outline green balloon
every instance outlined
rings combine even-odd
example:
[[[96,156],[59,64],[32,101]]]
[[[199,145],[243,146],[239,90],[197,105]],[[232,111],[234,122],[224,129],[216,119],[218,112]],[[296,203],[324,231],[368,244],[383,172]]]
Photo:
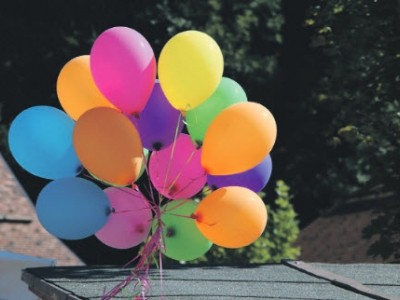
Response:
[[[247,97],[245,92],[241,86],[235,81],[226,77],[222,77],[221,81],[215,92],[205,101],[193,109],[186,112],[186,123],[188,131],[192,139],[197,145],[201,146],[206,132],[210,124],[219,113],[226,108],[236,103],[247,101]]]
[[[197,206],[197,202],[190,200],[173,200],[162,207],[161,211],[163,212],[161,217],[163,238],[165,245],[164,255],[172,259],[180,261],[189,261],[200,257],[206,253],[211,248],[212,243],[205,238],[197,228],[195,220],[189,217],[194,213]],[[157,225],[155,221],[153,225],[153,233],[155,230]]]

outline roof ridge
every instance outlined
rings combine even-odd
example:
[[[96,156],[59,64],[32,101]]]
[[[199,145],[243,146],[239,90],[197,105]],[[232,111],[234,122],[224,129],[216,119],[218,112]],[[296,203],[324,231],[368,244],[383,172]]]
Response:
[[[384,295],[353,279],[348,278],[326,270],[324,269],[318,268],[310,264],[306,263],[302,261],[290,260],[282,260],[282,264],[283,264],[297,270],[321,279],[324,279],[328,281],[332,284],[341,288],[361,294],[369,297],[373,299],[382,300],[400,300],[399,298],[395,298],[390,296]]]

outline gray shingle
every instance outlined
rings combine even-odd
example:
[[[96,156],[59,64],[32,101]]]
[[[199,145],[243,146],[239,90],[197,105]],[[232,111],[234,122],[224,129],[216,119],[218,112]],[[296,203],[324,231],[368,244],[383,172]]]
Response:
[[[371,298],[338,287],[325,280],[319,279],[284,265],[265,265],[247,268],[223,267],[185,267],[164,270],[162,279],[163,287],[162,289],[159,270],[154,269],[150,270],[151,286],[149,294],[150,299],[159,299],[162,295],[167,299],[233,299],[237,298],[250,299],[289,299],[354,300]],[[102,291],[108,291],[130,274],[130,270],[110,267],[58,267],[54,268],[37,268],[24,270],[24,281],[29,284],[33,279],[28,277],[32,275],[37,279],[42,279],[44,283],[62,290],[67,295],[73,293],[77,298],[72,299],[101,299]],[[353,279],[365,280],[371,288],[380,287],[380,291],[393,297],[400,295],[399,281],[396,279],[399,273],[399,266],[389,265],[351,265],[315,264],[320,268],[324,268],[342,275],[347,275]],[[133,284],[119,294],[115,299],[132,299],[133,291]],[[57,299],[69,299],[67,298],[53,298]]]

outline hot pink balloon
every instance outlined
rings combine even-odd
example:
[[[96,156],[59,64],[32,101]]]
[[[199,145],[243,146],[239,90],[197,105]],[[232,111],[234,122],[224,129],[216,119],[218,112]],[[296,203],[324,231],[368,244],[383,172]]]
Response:
[[[166,197],[172,199],[177,199],[190,198],[200,191],[206,182],[206,174],[201,165],[201,150],[196,148],[188,134],[180,133],[175,142],[162,150],[152,152],[149,163],[149,168],[150,178],[156,190]]]
[[[152,48],[146,39],[138,32],[133,29],[126,27],[113,27],[100,34],[94,42],[90,54],[90,65],[93,78],[97,86],[106,98],[124,113],[137,113],[143,110],[150,96],[156,77],[156,61]]]
[[[129,188],[123,188],[111,187],[104,190],[109,199],[112,209],[112,211],[107,222],[95,235],[101,242],[113,248],[120,249],[127,249],[136,246],[145,240],[148,235],[151,228],[152,220],[152,213],[150,205],[142,193],[137,190]]]

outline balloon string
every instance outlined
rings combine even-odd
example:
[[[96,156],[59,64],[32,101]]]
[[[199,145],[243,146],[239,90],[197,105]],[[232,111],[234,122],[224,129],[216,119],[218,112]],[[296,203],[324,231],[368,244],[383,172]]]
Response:
[[[175,153],[175,148],[177,139],[179,132],[180,123],[182,119],[182,114],[179,114],[179,116],[177,124],[175,130],[174,140],[172,146],[170,157],[169,162],[168,160],[167,168],[164,180],[163,186],[166,186],[166,183],[168,179],[172,161]]]
[[[189,215],[183,215],[179,214],[169,213],[169,215],[180,217],[184,218],[191,219],[195,220],[196,218],[195,214],[194,216],[193,214],[188,216]]]
[[[194,114],[194,121],[193,123],[187,122],[187,121],[186,119],[184,123],[188,126],[186,127],[197,126],[198,124],[198,114],[196,110],[192,110],[192,111]]]
[[[187,203],[191,201],[190,199],[184,199],[178,202],[170,202],[170,205],[166,206],[166,208],[161,212],[164,213],[174,210]],[[177,204],[172,204],[175,203]]]
[[[185,163],[180,170],[171,183],[168,188],[167,193],[169,194],[170,191],[182,174],[185,169],[189,164],[193,158],[196,151],[196,149],[194,149],[189,156]]]
[[[143,207],[145,208],[137,209],[133,209],[121,210],[117,210],[113,209],[112,214],[121,214],[133,212],[144,211],[149,209],[149,207]]]
[[[163,275],[163,269],[162,258],[162,254],[160,250],[159,252],[159,262],[160,278],[160,283],[161,295],[161,299],[163,300],[164,298],[164,292]]]
[[[185,168],[190,162],[194,155],[196,150],[193,150],[190,157],[189,158],[186,162],[186,163],[177,175],[173,181],[170,185],[167,191],[169,195],[169,193],[174,186],[176,182],[182,174]],[[201,174],[201,175],[195,178],[193,178],[184,186],[178,190],[170,194],[171,196],[175,196],[173,195],[178,192],[182,192],[188,188],[189,187],[190,187],[193,182],[203,177],[204,175],[205,174]]]
[[[202,178],[205,175],[203,174],[199,176],[190,180],[186,185],[179,189],[180,194],[181,193],[191,186],[192,183],[197,180]],[[171,194],[174,195],[174,194],[175,193]]]
[[[147,177],[149,187],[148,194],[149,194],[152,201],[154,202],[155,197],[154,196],[152,185],[149,173],[148,162],[147,156],[144,153],[144,149],[142,152],[143,158],[145,165],[145,170]]]
[[[136,267],[132,270],[132,274],[126,277],[122,282],[117,285],[107,293],[102,296],[101,300],[111,300],[133,281],[137,281],[134,287],[135,291],[139,285],[140,286],[140,290],[134,299],[146,299],[146,295],[151,287],[149,276],[149,271],[151,263],[151,259],[158,250],[160,273],[160,278],[163,277],[161,250],[166,248],[163,240],[162,229],[163,224],[161,218],[162,213],[160,205],[156,203],[150,179],[149,181],[150,193],[149,205],[154,214],[157,224],[156,228],[152,236],[148,238],[140,252],[122,267],[125,268],[137,261]],[[123,190],[130,194],[132,192],[128,190]],[[158,201],[162,201],[161,196]],[[147,169],[147,161],[146,164],[146,173]]]
[[[117,285],[111,290],[107,293],[103,293],[101,300],[110,300],[112,299],[121,291],[128,285],[133,281],[133,275],[129,275],[121,282]]]
[[[148,240],[145,244],[141,252],[137,254],[134,258],[122,267],[125,268],[135,261],[137,261],[136,267],[132,270],[132,274],[128,276],[120,283],[107,293],[102,296],[101,300],[111,300],[133,281],[134,281],[136,278],[137,282],[134,287],[136,288],[139,283],[141,289],[140,293],[141,297],[137,297],[134,299],[146,299],[146,295],[151,287],[150,285],[149,272],[150,267],[151,263],[151,259],[157,251],[160,251],[164,246],[162,235],[162,229],[161,212],[159,206],[153,207],[156,212],[157,225],[156,229],[154,233]],[[160,270],[160,275],[162,279],[162,257],[159,252]]]

